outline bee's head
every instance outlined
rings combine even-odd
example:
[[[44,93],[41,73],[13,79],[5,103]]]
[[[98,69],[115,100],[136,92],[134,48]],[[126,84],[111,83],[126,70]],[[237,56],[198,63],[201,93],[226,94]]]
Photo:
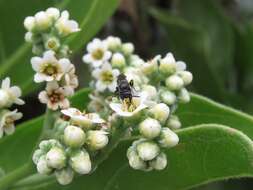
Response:
[[[123,80],[126,80],[126,76],[122,73],[118,76],[117,81],[119,82]]]

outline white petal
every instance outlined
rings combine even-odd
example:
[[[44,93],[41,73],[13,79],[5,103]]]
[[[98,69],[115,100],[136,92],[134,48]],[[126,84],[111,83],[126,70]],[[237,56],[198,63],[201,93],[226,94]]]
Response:
[[[106,61],[110,59],[112,54],[110,51],[106,51],[104,55],[103,60]]]
[[[68,99],[66,98],[60,102],[59,105],[61,109],[65,109],[69,107],[70,105],[70,103]]]
[[[112,72],[114,77],[117,77],[120,73],[121,72],[117,69],[113,69],[113,71]]]
[[[107,62],[103,64],[102,69],[103,70],[112,70],[112,66]]]
[[[26,103],[21,99],[18,98],[13,102],[18,105],[22,105]]]
[[[40,70],[40,67],[43,62],[43,59],[39,57],[32,57],[31,60],[32,67],[35,72],[36,70],[36,72]]]
[[[48,96],[46,91],[41,91],[43,92],[40,92],[38,97],[41,103],[47,103],[49,101]]]
[[[178,61],[176,62],[177,64],[177,69],[178,71],[182,71],[186,70],[186,64],[182,61]]]
[[[2,81],[2,83],[1,88],[4,89],[8,89],[10,86],[10,78],[8,77],[6,78]]]
[[[9,89],[12,95],[14,95],[16,97],[20,97],[21,95],[21,90],[18,86],[14,86]]]
[[[92,64],[93,67],[98,67],[102,65],[103,63],[103,61],[99,60],[95,61],[93,61]]]
[[[91,55],[89,54],[85,54],[82,59],[83,61],[83,62],[87,63],[91,63],[93,60]]]
[[[4,132],[8,135],[10,135],[14,133],[15,131],[15,126],[13,125],[11,125],[7,127],[4,127]]]
[[[46,75],[40,73],[36,73],[34,76],[34,80],[36,83],[40,83],[41,82],[46,81],[47,77]]]
[[[59,86],[57,82],[56,81],[52,81],[52,82],[47,83],[46,89],[49,93],[50,92],[59,88]]]
[[[53,62],[57,61],[55,57],[55,52],[51,50],[46,51],[43,55],[43,59],[46,61],[50,61],[51,62],[52,61]]]
[[[4,133],[3,128],[4,127],[0,127],[0,138],[4,137],[3,136],[3,131]]]
[[[116,81],[112,82],[109,86],[108,84],[108,88],[111,92],[115,92],[117,85]]]
[[[60,64],[62,69],[64,73],[69,70],[71,64],[70,60],[66,58],[63,58],[59,60],[59,64]]]
[[[97,69],[99,68],[95,69],[92,73],[92,76],[97,79],[99,79],[100,73],[101,73],[101,69]]]
[[[101,81],[97,81],[96,85],[96,89],[99,91],[103,92],[106,88],[107,86],[103,83]]]

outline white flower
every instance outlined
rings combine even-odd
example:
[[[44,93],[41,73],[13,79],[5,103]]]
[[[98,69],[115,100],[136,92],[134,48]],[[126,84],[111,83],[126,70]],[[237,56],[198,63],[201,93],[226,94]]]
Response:
[[[8,135],[10,135],[14,133],[15,129],[15,127],[14,123],[17,119],[18,120],[22,118],[22,113],[18,112],[17,113],[17,109],[13,111],[5,110],[2,111],[0,117],[0,137],[1,139],[4,134],[4,133]]]
[[[75,154],[70,157],[70,164],[74,171],[75,171],[80,174],[86,174],[90,173],[91,170],[91,168],[92,170],[90,157],[87,151],[83,150],[80,151],[76,152]]]
[[[87,49],[88,53],[83,56],[83,61],[86,63],[91,63],[93,67],[97,67],[101,66],[104,62],[107,62],[110,58],[112,53],[111,52],[107,50],[106,44],[100,40],[96,38],[94,40],[87,45]]]
[[[71,67],[71,63],[69,60],[69,59],[64,58],[57,60],[55,56],[55,52],[50,50],[48,51],[46,51],[43,55],[43,57],[33,57],[31,60],[32,68],[37,72],[34,77],[34,81],[38,83],[41,82],[45,81],[49,82],[55,80],[59,81],[66,72],[69,71],[70,67]]]
[[[109,140],[107,134],[108,136],[108,133],[104,131],[100,130],[90,130],[89,132],[88,130],[87,137],[87,145],[88,145],[90,149],[94,150],[98,150],[103,148],[108,144]]]
[[[6,107],[10,107],[13,103],[20,105],[24,104],[24,101],[19,98],[21,95],[21,89],[17,86],[10,86],[10,78],[8,77],[2,81],[0,92],[0,108]]]
[[[122,101],[121,103],[117,103],[111,102],[110,104],[110,108],[118,115],[124,117],[130,117],[134,116],[144,109],[148,107],[146,104],[147,96],[147,94],[145,93],[141,94],[140,93],[140,97],[133,97],[131,102]]]
[[[142,86],[148,83],[148,81],[147,77],[142,74],[140,69],[138,69],[138,65],[137,67],[127,67],[124,71],[125,76],[126,76],[128,81],[129,81],[133,80],[134,82],[134,88],[136,88],[136,90],[140,90]]]
[[[70,104],[68,99],[67,98],[70,94],[71,96],[71,91],[69,91],[69,89],[63,87],[59,87],[58,83],[56,82],[49,82],[48,84],[47,82],[46,90],[43,91],[39,93],[39,99],[41,103],[47,104],[47,107],[53,110],[57,110],[59,108],[64,109],[68,108]]]
[[[84,144],[86,135],[85,134],[83,130],[78,127],[70,125],[71,126],[67,126],[64,131],[64,140],[65,144],[71,147],[80,147]]]
[[[66,36],[72,33],[80,31],[80,29],[77,22],[73,20],[69,20],[69,12],[67,11],[63,11],[61,14],[60,18],[56,21],[55,26],[59,34],[64,37],[65,36]]]
[[[53,147],[46,155],[46,157],[47,165],[52,168],[59,169],[60,169],[64,167],[65,167],[66,163],[66,156],[64,152],[61,148],[55,147]]]
[[[69,109],[62,110],[61,112],[65,115],[70,117],[71,121],[74,125],[80,126],[86,128],[91,128],[93,124],[101,124],[105,122],[97,113],[83,113],[81,112],[77,109],[73,108],[69,108]]]
[[[108,63],[104,63],[101,68],[99,68],[95,69],[92,73],[92,76],[97,79],[96,85],[96,89],[101,92],[105,91],[107,89],[112,92],[115,92],[117,84],[117,77],[120,73],[119,70],[115,69],[112,69],[111,65]]]

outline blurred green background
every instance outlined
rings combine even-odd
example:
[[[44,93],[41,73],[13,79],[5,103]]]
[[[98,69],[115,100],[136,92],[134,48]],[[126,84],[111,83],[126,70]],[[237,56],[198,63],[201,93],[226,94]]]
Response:
[[[194,79],[191,89],[192,91],[206,96],[214,100],[233,107],[251,114],[253,113],[253,4],[253,0],[121,0],[116,11],[96,36],[100,38],[112,35],[121,37],[124,42],[128,41],[133,42],[136,48],[136,53],[141,55],[146,60],[151,59],[154,55],[160,54],[164,55],[168,52],[172,52],[175,56],[177,60],[182,60],[186,62],[189,70],[193,73]],[[2,63],[5,57],[12,53],[13,49],[23,43],[23,36],[25,32],[22,26],[22,21],[27,14],[35,14],[34,10],[40,10],[46,8],[45,1],[36,1],[31,5],[26,3],[26,1],[16,1],[10,0],[9,2],[0,0],[0,62]],[[41,114],[44,112],[44,107],[37,101],[37,96],[40,86],[33,88],[27,87],[25,99],[29,103],[19,109],[25,114],[24,120],[28,119]],[[219,190],[249,190],[253,188],[253,179],[238,179],[222,182],[218,182],[201,187],[196,189],[210,190],[212,189]],[[81,57],[85,50],[84,46],[72,60],[76,64],[80,82],[80,88],[88,85],[90,75],[87,66],[81,62]],[[26,71],[18,67],[10,75],[24,74]],[[18,79],[13,83],[19,83]],[[72,7],[74,10],[75,0]],[[58,0],[53,2],[62,2]],[[1,63],[1,68],[4,67]]]

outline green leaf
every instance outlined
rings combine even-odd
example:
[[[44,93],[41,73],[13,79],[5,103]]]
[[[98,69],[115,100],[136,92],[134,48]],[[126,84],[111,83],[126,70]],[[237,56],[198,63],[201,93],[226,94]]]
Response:
[[[234,44],[233,33],[232,29],[219,6],[214,1],[208,0],[204,1],[200,0],[186,1],[188,0],[181,0],[183,1],[178,1],[175,13],[171,12],[171,13],[156,9],[151,9],[150,13],[162,24],[168,35],[168,45],[167,45],[177,58],[186,61],[190,71],[192,72],[195,78],[193,84],[197,92],[200,92],[217,100],[225,101],[224,96],[224,88],[228,78],[228,74],[232,64]]]
[[[131,169],[126,158],[126,151],[130,144],[130,141],[123,142],[93,174],[79,177],[69,185],[64,187],[57,184],[55,180],[51,180],[46,183],[34,184],[28,188],[24,186],[21,188],[15,188],[12,190],[29,190],[30,188],[36,190],[53,189],[76,190],[84,187],[91,190],[114,190],[118,189],[123,190],[133,189],[158,190],[178,190],[187,189],[214,181],[242,177],[253,177],[253,167],[252,163],[253,153],[253,145],[251,140],[245,135],[237,130],[225,126],[212,124],[201,125],[179,130],[177,132],[180,138],[179,145],[166,151],[169,164],[165,170],[161,171],[144,172]]]
[[[218,103],[211,100],[205,97],[195,94],[191,94],[191,100],[188,104],[184,104],[180,105],[176,113],[179,117],[182,123],[182,127],[188,127],[193,125],[197,125],[205,123],[205,124],[210,123],[214,123],[226,125],[241,131],[253,140],[253,117],[249,115]]]
[[[71,17],[79,22],[82,30],[68,39],[68,42],[75,53],[93,36],[95,35],[105,22],[111,15],[116,8],[119,0],[76,0],[74,4],[73,2],[68,0],[64,0],[58,5],[61,9],[65,9],[69,10]],[[30,45],[23,43],[23,45],[13,47],[12,53],[2,64],[0,71],[0,79],[6,76],[10,76],[14,84],[21,86],[25,95],[37,88],[39,87],[33,83],[33,78],[34,72],[31,67],[30,63],[31,53],[31,49]],[[24,37],[25,32],[23,28],[23,19],[27,16],[35,13],[36,11],[23,11],[23,6],[27,7],[27,5],[16,0],[12,0],[14,6],[16,2],[20,2],[19,10],[22,10],[25,15],[19,18],[13,21],[12,25],[19,26],[22,30],[18,36],[22,35],[22,42]],[[8,14],[13,15],[13,12],[8,9],[5,9],[9,11],[4,15],[2,15],[2,18],[8,19]],[[41,10],[46,9],[41,6],[41,8],[37,7],[36,8],[37,11]],[[10,32],[5,35],[13,36],[12,33],[14,32]],[[0,55],[5,53],[4,51],[0,51]],[[7,25],[9,28],[11,25]],[[1,43],[1,37],[0,39],[0,45]],[[8,30],[12,31],[11,29]],[[21,71],[23,72],[16,72]]]
[[[1,152],[0,161],[0,168],[7,173],[23,165],[28,159],[30,155],[32,150],[35,145],[41,131],[43,122],[43,118],[42,116],[35,119],[29,121],[17,126],[17,129],[13,135],[4,137],[5,138],[0,139],[0,148]],[[84,109],[88,102],[88,93],[91,91],[88,89],[83,89],[77,93],[71,100],[72,107],[79,107],[80,109]]]

